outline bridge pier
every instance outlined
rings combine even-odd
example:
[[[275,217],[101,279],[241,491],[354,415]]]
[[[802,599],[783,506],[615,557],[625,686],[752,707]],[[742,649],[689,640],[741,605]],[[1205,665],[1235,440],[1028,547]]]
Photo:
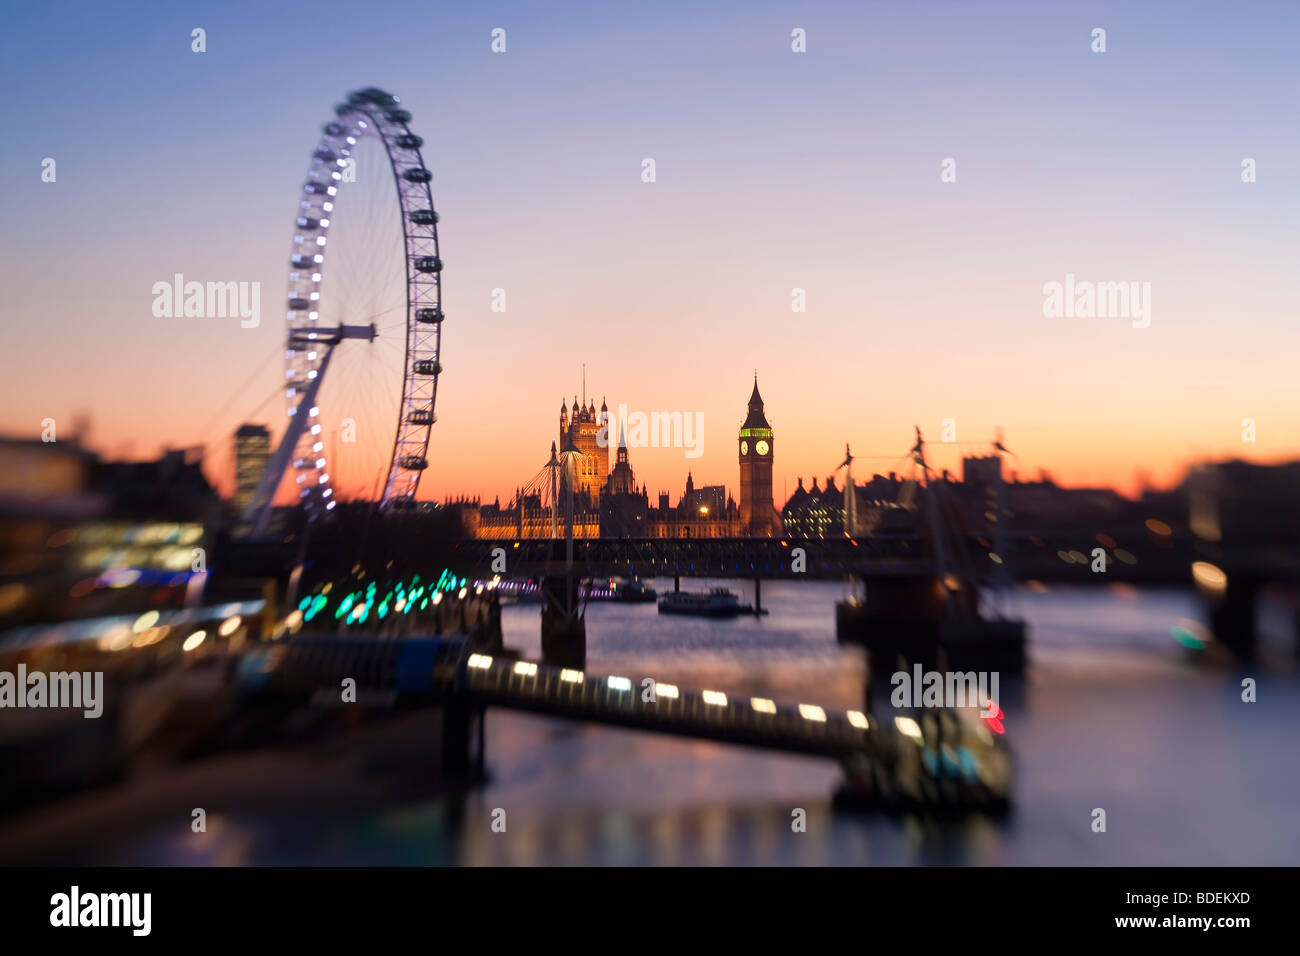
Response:
[[[1293,655],[1297,661],[1300,661],[1300,607],[1297,607],[1293,616],[1294,625],[1293,636],[1294,641],[1293,646]]]
[[[1215,638],[1239,660],[1247,661],[1255,659],[1257,648],[1257,601],[1261,587],[1261,581],[1253,575],[1237,572],[1228,574],[1223,593],[1207,599],[1207,614],[1209,627]]]
[[[586,641],[585,620],[559,612],[548,606],[542,609],[542,661],[549,665],[581,670],[585,669],[585,649]]]
[[[754,614],[759,615],[764,614],[761,601],[761,578],[755,576],[755,593]]]
[[[485,771],[485,708],[468,704],[462,701],[451,701],[443,707],[441,770],[450,775],[465,776],[475,780],[483,778]]]
[[[578,589],[579,583],[576,577],[566,575],[542,580],[541,587],[544,602],[541,618],[542,661],[548,665],[581,670],[585,669],[586,631],[585,620],[580,611]]]

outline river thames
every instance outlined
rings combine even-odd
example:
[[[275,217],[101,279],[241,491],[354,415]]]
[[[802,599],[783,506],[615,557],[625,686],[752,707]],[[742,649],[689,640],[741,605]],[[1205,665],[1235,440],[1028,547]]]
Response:
[[[494,712],[488,726],[493,783],[467,807],[468,818],[506,808],[512,838],[496,839],[487,826],[467,826],[460,859],[467,863],[842,864],[1294,864],[1300,861],[1300,828],[1293,811],[1300,794],[1300,689],[1293,672],[1210,669],[1193,664],[1177,634],[1196,633],[1199,610],[1193,593],[1114,587],[1015,591],[1008,608],[1030,622],[1030,674],[1017,694],[1004,680],[1007,739],[1017,762],[1015,809],[1009,820],[935,824],[832,812],[830,800],[841,773],[827,762]],[[835,642],[833,608],[842,591],[834,582],[764,582],[763,601],[771,614],[728,621],[659,616],[654,606],[592,602],[588,609],[588,671],[848,708],[861,706],[865,668],[861,652]],[[540,654],[538,607],[523,605],[504,610],[505,641],[531,657]],[[1265,605],[1261,617],[1267,642],[1278,648],[1288,637],[1284,608]],[[752,601],[752,583],[689,581],[684,589],[723,584]],[[1241,678],[1257,679],[1258,703],[1241,701]],[[792,809],[807,811],[807,833],[791,832]],[[1091,831],[1093,808],[1106,809],[1107,832]]]
[[[1185,645],[1200,629],[1196,597],[1188,591],[1139,591],[1127,586],[1046,589],[1042,585],[1010,594],[1007,604],[1030,623],[1030,672],[1023,684],[1001,681],[1007,741],[1017,767],[1012,814],[1002,822],[976,817],[943,822],[832,810],[841,772],[835,763],[500,710],[487,714],[487,785],[450,793],[438,777],[436,715],[417,710],[298,744],[217,755],[173,766],[142,767],[125,782],[14,819],[0,834],[0,859],[36,863],[175,865],[498,865],[502,864],[903,865],[1293,865],[1300,861],[1300,770],[1297,766],[1300,687],[1292,664],[1246,671],[1194,664]],[[655,604],[589,604],[587,672],[658,681],[845,709],[861,707],[865,669],[861,651],[837,646],[834,635],[835,582],[765,582],[762,599],[771,614],[725,621],[659,616]],[[505,643],[533,659],[540,655],[539,605],[504,607]],[[1261,617],[1265,654],[1283,652],[1290,618],[1280,605],[1265,605]],[[723,583],[751,602],[752,583],[687,581],[690,590]],[[190,811],[206,807],[207,832],[191,833]],[[1242,677],[1257,680],[1257,703],[1242,702]],[[1106,832],[1092,832],[1093,810],[1106,810]],[[797,810],[805,811],[806,832],[791,828]],[[877,701],[876,716],[889,717],[888,699]]]

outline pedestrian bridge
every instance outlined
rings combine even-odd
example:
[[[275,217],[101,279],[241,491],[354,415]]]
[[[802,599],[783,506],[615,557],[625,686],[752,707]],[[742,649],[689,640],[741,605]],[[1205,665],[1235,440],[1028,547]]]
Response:
[[[811,703],[788,703],[716,689],[693,689],[645,678],[613,674],[593,674],[471,648],[464,640],[423,638],[386,639],[351,636],[339,638],[311,635],[259,647],[245,655],[238,672],[243,693],[311,700],[325,694],[336,698],[343,679],[352,678],[369,699],[434,703],[455,714],[480,716],[489,708],[503,708],[598,724],[835,760],[845,768],[848,795],[867,805],[893,809],[1006,809],[1011,791],[1011,763],[1000,738],[978,717],[946,710],[900,711],[883,718],[857,710],[835,710]],[[467,720],[447,723],[469,733]]]

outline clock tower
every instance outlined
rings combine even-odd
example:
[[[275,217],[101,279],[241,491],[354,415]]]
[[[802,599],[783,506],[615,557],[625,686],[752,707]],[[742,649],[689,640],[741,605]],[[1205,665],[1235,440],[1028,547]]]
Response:
[[[738,441],[740,474],[740,512],[742,533],[753,536],[770,536],[776,533],[776,512],[773,505],[772,488],[773,434],[764,414],[764,404],[758,389],[756,376],[748,407],[748,415],[740,429]]]

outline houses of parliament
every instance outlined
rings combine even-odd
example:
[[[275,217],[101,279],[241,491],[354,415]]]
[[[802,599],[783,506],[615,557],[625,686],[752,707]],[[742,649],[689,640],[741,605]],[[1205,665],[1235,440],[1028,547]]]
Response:
[[[659,491],[653,504],[645,483],[638,486],[629,456],[625,430],[620,422],[613,469],[609,464],[611,418],[604,399],[598,411],[592,398],[560,403],[558,440],[552,442],[550,465],[563,475],[571,469],[558,469],[559,460],[570,463],[573,476],[573,533],[576,538],[617,537],[650,538],[715,538],[778,535],[781,530],[781,518],[773,504],[772,469],[774,438],[755,377],[747,414],[737,436],[740,502],[728,494],[724,485],[695,486],[693,474],[687,473],[684,492],[674,506],[667,491]],[[506,508],[497,503],[462,511],[466,533],[481,539],[546,538],[553,534],[553,518],[548,491],[520,488]],[[561,517],[557,533],[565,535],[565,522]]]

